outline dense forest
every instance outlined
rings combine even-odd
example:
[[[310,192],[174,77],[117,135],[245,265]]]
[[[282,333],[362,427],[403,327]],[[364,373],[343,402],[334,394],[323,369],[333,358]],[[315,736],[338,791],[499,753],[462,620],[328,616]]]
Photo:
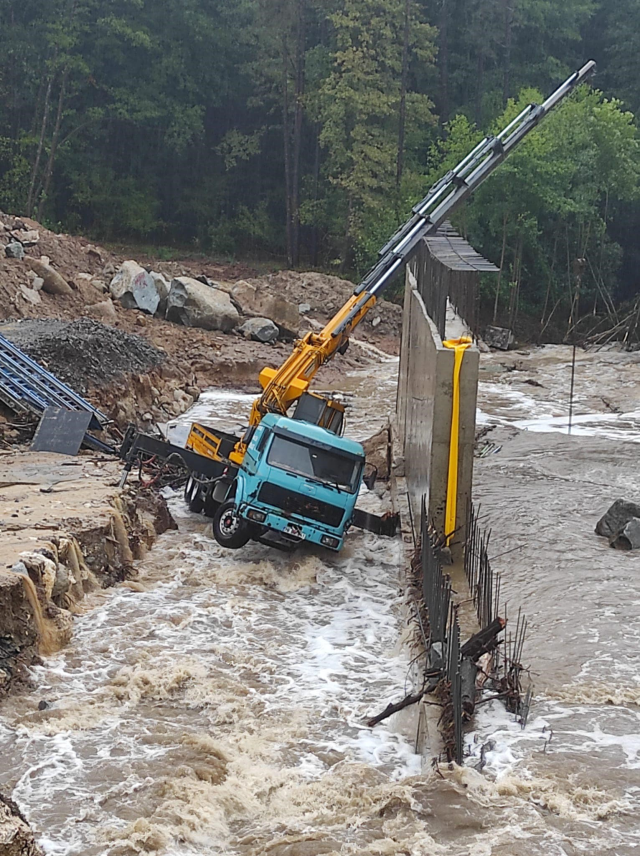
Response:
[[[553,312],[575,311],[577,280],[581,309],[597,312],[640,291],[640,213],[638,137],[633,113],[640,109],[640,0],[178,0],[0,0],[0,208],[33,216],[48,225],[102,239],[141,240],[167,246],[185,246],[224,257],[262,258],[358,275],[427,187],[485,133],[504,125],[522,103],[539,99],[590,57],[600,64],[594,88],[583,88],[547,122],[477,195],[455,223],[479,249],[504,269],[485,286],[487,303],[513,315],[514,303],[547,323]]]

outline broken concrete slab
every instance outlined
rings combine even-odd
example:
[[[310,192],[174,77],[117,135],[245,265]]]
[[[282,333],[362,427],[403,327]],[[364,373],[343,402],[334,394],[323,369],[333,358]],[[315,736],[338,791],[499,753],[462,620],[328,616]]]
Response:
[[[265,343],[273,343],[277,340],[280,333],[279,327],[269,318],[248,318],[238,329],[238,330],[245,338]]]
[[[20,284],[20,292],[27,301],[33,305],[38,305],[42,303],[42,300],[39,291],[32,288],[30,288],[23,284]]]
[[[596,534],[605,537],[611,541],[620,533],[631,519],[636,518],[640,518],[640,505],[620,499],[618,499],[612,504],[608,510],[598,522],[595,529]]]
[[[40,239],[40,233],[36,230],[16,230],[10,233],[14,240],[20,242],[25,247],[31,247],[36,245]]]
[[[206,285],[189,277],[177,277],[172,280],[167,302],[166,319],[190,327],[197,327],[209,330],[220,330],[227,333],[238,325],[240,317],[227,292]]]
[[[30,283],[30,288],[36,291],[41,291],[44,284],[44,280],[36,274],[34,270],[30,270],[26,273]]]

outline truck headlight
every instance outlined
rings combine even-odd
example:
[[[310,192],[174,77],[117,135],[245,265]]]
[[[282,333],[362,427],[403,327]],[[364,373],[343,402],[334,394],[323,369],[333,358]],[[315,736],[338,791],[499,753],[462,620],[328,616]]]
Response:
[[[321,543],[325,546],[333,549],[337,549],[339,545],[340,541],[336,538],[328,535],[323,535],[321,538]]]
[[[256,522],[262,523],[266,518],[266,513],[255,509],[249,509],[246,514],[248,518]]]

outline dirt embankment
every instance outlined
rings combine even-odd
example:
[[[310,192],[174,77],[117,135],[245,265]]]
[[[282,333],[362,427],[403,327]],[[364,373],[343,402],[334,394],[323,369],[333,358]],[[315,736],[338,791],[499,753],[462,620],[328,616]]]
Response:
[[[25,667],[31,664],[38,653],[50,653],[69,641],[72,631],[73,614],[86,592],[124,580],[132,574],[134,561],[143,557],[157,535],[175,526],[164,501],[157,493],[142,489],[138,484],[124,491],[117,488],[122,466],[118,460],[84,452],[75,458],[45,453],[13,452],[0,454],[0,675],[0,697],[12,687],[26,679]]]

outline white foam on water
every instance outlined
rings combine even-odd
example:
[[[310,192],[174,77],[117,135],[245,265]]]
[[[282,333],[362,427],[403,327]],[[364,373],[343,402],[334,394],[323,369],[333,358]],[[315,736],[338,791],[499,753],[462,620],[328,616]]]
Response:
[[[602,414],[583,414],[572,417],[570,426],[568,416],[518,420],[511,422],[515,427],[525,430],[544,433],[557,432],[577,436],[602,437],[619,441],[640,442],[640,411],[634,411],[629,413],[619,414],[608,413]]]
[[[628,589],[617,584],[604,573],[601,581],[590,577],[589,614],[584,611],[584,650],[588,657],[571,684],[535,698],[525,731],[497,700],[478,707],[471,734],[467,735],[468,767],[483,765],[482,777],[492,782],[502,795],[518,796],[573,823],[587,824],[593,831],[590,835],[571,826],[571,852],[630,854],[640,850],[640,830],[632,818],[640,812],[639,766],[640,762],[640,629],[628,617]],[[545,387],[531,395],[508,383],[480,383],[478,424],[503,424],[530,431],[568,433],[568,383],[570,365],[554,363],[551,348],[539,360],[535,353],[528,367]],[[576,437],[599,437],[622,441],[640,442],[640,412],[635,408],[624,413],[592,412],[598,406],[597,365],[595,356],[593,367],[587,362],[580,368],[581,392],[574,400],[571,434]],[[567,587],[567,613],[557,626],[572,621],[571,598],[580,596],[578,581]],[[561,638],[552,634],[546,641],[549,646],[562,646]],[[544,608],[543,594],[536,599],[536,608]],[[627,400],[635,403],[632,382]],[[535,612],[529,633],[536,632]],[[596,824],[603,824],[602,833],[596,833]],[[549,824],[549,847],[554,835]],[[633,485],[633,471],[629,473],[629,486]],[[560,558],[563,540],[558,538]],[[614,363],[607,370],[615,374]],[[634,377],[631,365],[628,378]],[[527,611],[526,596],[522,608]]]
[[[481,404],[477,411],[477,425],[509,424],[522,430],[544,433],[563,433],[578,436],[602,437],[621,441],[640,442],[640,409],[624,413],[588,412],[578,398],[574,403],[574,411],[569,425],[569,402],[556,402],[537,398],[507,383],[479,382],[479,399]]]
[[[398,580],[400,542],[354,532],[341,556],[304,548],[292,557],[255,544],[233,553],[222,550],[196,523],[196,531],[164,535],[148,556],[138,579],[142,592],[120,586],[98,600],[96,608],[77,618],[72,645],[34,670],[39,696],[53,701],[47,711],[6,710],[2,734],[11,736],[14,796],[38,828],[46,831],[46,852],[69,855],[112,852],[96,834],[107,829],[112,840],[152,834],[128,829],[133,819],[151,814],[172,843],[170,853],[192,853],[194,844],[177,848],[165,794],[176,791],[171,801],[187,799],[185,787],[202,791],[199,798],[218,804],[217,831],[205,828],[206,852],[233,851],[231,826],[235,810],[247,818],[265,810],[252,770],[260,769],[265,788],[276,787],[278,781],[316,781],[338,764],[368,765],[391,783],[419,773],[421,761],[392,719],[372,730],[365,726],[366,719],[405,694],[410,658],[400,649],[401,604]],[[195,761],[182,759],[185,734],[212,738],[227,760],[225,784],[192,783],[193,771],[210,761],[210,748]],[[190,524],[200,519],[189,514],[177,496],[170,502],[178,519]],[[243,808],[224,809],[230,790],[235,790]]]

